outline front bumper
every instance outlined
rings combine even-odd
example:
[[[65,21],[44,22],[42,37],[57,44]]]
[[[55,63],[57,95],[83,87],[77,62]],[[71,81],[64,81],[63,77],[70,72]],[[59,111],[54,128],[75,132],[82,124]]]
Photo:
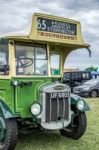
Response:
[[[62,121],[55,122],[45,123],[41,123],[41,125],[44,129],[51,130],[56,130],[61,129],[69,125],[71,121],[71,119],[67,120],[69,121],[60,120]]]

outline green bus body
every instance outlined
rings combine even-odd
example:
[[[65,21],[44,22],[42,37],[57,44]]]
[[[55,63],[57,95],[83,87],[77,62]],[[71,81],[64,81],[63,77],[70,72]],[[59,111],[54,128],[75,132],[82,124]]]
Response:
[[[33,102],[38,101],[39,103],[40,99],[40,88],[45,85],[52,83],[52,78],[48,77],[26,78],[20,78],[16,77],[18,78],[13,78],[10,80],[5,79],[0,80],[0,97],[1,101],[3,101],[9,108],[9,110],[11,110],[13,116],[9,116],[9,113],[7,117],[15,117],[28,118],[32,117],[31,114],[30,109],[29,109]],[[21,85],[17,87],[16,88],[13,84],[14,79],[15,80],[19,81],[19,83],[23,82],[24,83],[32,82],[32,85],[25,85],[21,86]],[[76,96],[76,98],[73,96],[71,96],[71,104],[76,104],[76,103],[79,98],[79,97]],[[90,110],[88,105],[86,103],[85,109],[82,111],[86,111]],[[5,109],[6,111],[6,108]]]
[[[26,118],[31,117],[31,114],[29,109],[31,105],[34,101],[39,101],[40,97],[39,96],[40,92],[39,94],[40,87],[44,85],[45,84],[51,83],[51,78],[47,77],[36,77],[38,78],[34,77],[36,78],[13,78],[10,80],[5,79],[0,80],[0,99],[5,102],[6,105],[9,106],[9,107],[12,112],[14,116],[17,116],[17,114],[23,118]],[[20,82],[32,82],[32,86],[26,86],[20,87],[22,86],[15,87],[12,85],[12,81],[13,81],[16,80]]]

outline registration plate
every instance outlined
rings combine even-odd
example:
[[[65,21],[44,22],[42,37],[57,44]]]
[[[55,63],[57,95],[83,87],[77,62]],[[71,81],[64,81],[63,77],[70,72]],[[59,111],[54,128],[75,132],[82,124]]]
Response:
[[[58,93],[54,92],[56,93],[51,93],[51,98],[64,98],[69,97],[69,93],[67,92],[62,93],[60,92]]]

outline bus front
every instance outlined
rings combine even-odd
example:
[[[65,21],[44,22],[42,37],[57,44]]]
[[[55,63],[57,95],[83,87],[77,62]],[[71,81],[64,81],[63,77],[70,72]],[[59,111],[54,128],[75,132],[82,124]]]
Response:
[[[61,134],[65,136],[70,138],[77,139],[81,137],[84,133],[86,128],[86,118],[85,111],[89,110],[87,103],[80,97],[76,95],[71,95],[70,87],[62,83],[63,71],[64,63],[66,58],[71,51],[81,48],[86,48],[88,49],[90,45],[83,42],[80,23],[77,21],[72,20],[59,17],[41,14],[35,14],[33,16],[32,21],[32,25],[30,34],[26,36],[7,36],[2,40],[7,39],[7,50],[5,46],[5,55],[2,51],[2,46],[0,46],[0,54],[3,59],[1,58],[2,63],[0,65],[6,62],[6,65],[2,65],[4,69],[1,69],[0,78],[0,84],[4,83],[3,87],[4,97],[2,93],[2,89],[1,87],[2,106],[7,105],[7,114],[3,114],[9,118],[15,118],[18,123],[24,124],[28,121],[33,125],[40,125],[42,128],[50,130],[60,130]],[[6,115],[11,114],[8,116]]]

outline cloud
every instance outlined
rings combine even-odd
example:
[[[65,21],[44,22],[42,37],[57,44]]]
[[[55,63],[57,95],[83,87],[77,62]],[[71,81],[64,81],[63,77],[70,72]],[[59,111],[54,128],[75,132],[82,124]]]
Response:
[[[86,41],[92,45],[91,47],[93,56],[90,59],[88,56],[88,52],[82,49],[77,51],[72,52],[67,59],[66,64],[65,62],[65,67],[71,66],[72,67],[80,67],[84,68],[88,65],[92,64],[97,65],[99,66],[98,60],[99,54],[98,50],[99,28],[99,1],[97,0],[85,0],[87,1],[77,0],[54,0],[47,1],[49,0],[16,0],[18,1],[10,0],[0,0],[0,34],[12,32],[20,30],[23,30],[28,31],[28,28],[30,24],[31,17],[34,12],[39,12],[46,13],[50,14],[64,17],[69,18],[75,19],[80,21],[82,26],[82,31],[85,42]],[[83,60],[84,57],[84,62]]]

